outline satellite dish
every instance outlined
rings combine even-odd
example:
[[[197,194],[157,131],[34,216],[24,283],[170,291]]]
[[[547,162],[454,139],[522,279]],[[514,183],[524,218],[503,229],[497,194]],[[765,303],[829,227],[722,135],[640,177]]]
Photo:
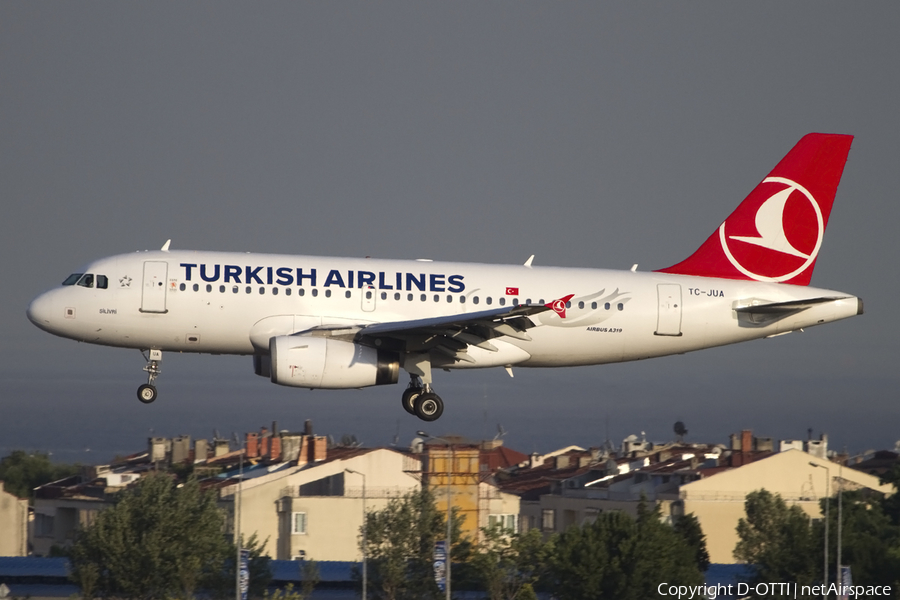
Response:
[[[423,452],[424,448],[424,439],[420,437],[417,437],[412,440],[410,447],[410,450],[412,453],[419,454]]]

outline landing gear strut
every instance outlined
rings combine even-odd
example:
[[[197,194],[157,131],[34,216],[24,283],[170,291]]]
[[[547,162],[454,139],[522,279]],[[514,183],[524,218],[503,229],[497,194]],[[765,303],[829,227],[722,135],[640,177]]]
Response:
[[[161,350],[153,350],[151,349],[148,356],[142,353],[147,361],[147,365],[143,369],[148,375],[148,383],[140,385],[137,391],[137,398],[143,403],[148,404],[153,402],[157,397],[157,390],[153,383],[161,372],[160,362],[162,359],[162,354]]]
[[[441,415],[443,411],[443,403],[440,397],[434,393],[430,384],[423,384],[418,376],[411,374],[411,380],[409,385],[402,395],[401,402],[403,407],[407,412],[416,416],[422,420],[428,422],[437,420]]]

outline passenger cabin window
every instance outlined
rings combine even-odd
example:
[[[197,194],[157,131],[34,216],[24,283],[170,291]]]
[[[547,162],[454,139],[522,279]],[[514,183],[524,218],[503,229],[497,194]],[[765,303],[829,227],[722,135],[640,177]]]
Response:
[[[67,277],[61,285],[66,286],[75,285],[78,281],[83,275],[83,273],[74,273]]]

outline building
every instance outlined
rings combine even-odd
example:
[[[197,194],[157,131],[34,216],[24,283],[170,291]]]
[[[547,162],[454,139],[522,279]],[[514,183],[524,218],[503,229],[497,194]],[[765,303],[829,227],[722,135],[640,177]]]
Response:
[[[482,536],[481,530],[489,526],[498,525],[513,531],[518,530],[520,501],[517,495],[501,491],[493,478],[494,472],[515,460],[526,459],[526,455],[504,448],[498,441],[481,443],[468,441],[451,436],[425,444],[422,477],[422,482],[433,491],[438,509],[446,514],[447,500],[462,519],[461,534],[472,540],[480,540]]]
[[[659,508],[663,519],[672,522],[691,512],[697,517],[706,536],[711,561],[715,563],[734,563],[733,550],[737,541],[736,526],[743,516],[746,495],[761,488],[780,495],[790,504],[797,504],[813,518],[819,518],[819,499],[843,489],[868,489],[878,493],[891,493],[894,489],[880,484],[878,478],[828,461],[827,436],[804,442],[783,442],[777,446],[786,450],[777,453],[772,438],[757,438],[746,430],[731,436],[728,445],[668,443],[652,444],[629,437],[623,442],[622,451],[567,449],[543,456],[533,456],[527,463],[498,476],[502,490],[520,495],[521,501],[520,525],[523,529],[540,528],[546,536],[592,522],[600,513],[614,511],[636,515],[639,503],[643,501]]]
[[[4,490],[4,483],[0,480],[0,556],[28,556],[28,501],[20,498]]]
[[[839,465],[796,449],[790,449],[736,468],[720,468],[702,473],[700,478],[679,487],[677,512],[692,513],[697,517],[706,536],[711,561],[715,563],[734,563],[733,550],[738,541],[736,527],[739,519],[744,517],[744,501],[750,492],[763,489],[779,495],[790,505],[800,506],[812,519],[821,518],[819,501],[825,497],[834,496],[840,488],[846,491],[864,489],[885,494],[893,493],[893,488],[888,485],[881,485],[877,477]]]
[[[222,482],[203,482],[218,487],[221,501],[230,516],[229,531],[233,533],[236,514],[241,537],[246,540],[253,535],[264,544],[263,552],[276,559],[310,559],[329,561],[360,561],[362,556],[359,546],[359,534],[365,508],[367,512],[383,509],[391,499],[400,497],[420,488],[421,461],[411,454],[392,449],[338,448],[326,450],[325,438],[317,437],[306,441],[313,446],[309,462],[276,464],[256,473],[250,471],[247,478],[239,483],[238,473],[230,472]]]

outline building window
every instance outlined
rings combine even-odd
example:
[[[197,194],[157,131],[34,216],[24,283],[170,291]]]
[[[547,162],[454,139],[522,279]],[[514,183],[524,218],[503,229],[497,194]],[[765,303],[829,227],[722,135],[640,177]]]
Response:
[[[300,534],[304,535],[307,534],[307,512],[292,512],[292,534]]]
[[[508,532],[515,533],[517,530],[517,519],[515,514],[491,514],[489,517],[489,527],[493,527],[498,526]]]
[[[53,533],[54,516],[38,513],[35,516],[35,535],[38,537],[52,537]]]
[[[542,509],[542,530],[550,532],[555,531],[555,509]]]

